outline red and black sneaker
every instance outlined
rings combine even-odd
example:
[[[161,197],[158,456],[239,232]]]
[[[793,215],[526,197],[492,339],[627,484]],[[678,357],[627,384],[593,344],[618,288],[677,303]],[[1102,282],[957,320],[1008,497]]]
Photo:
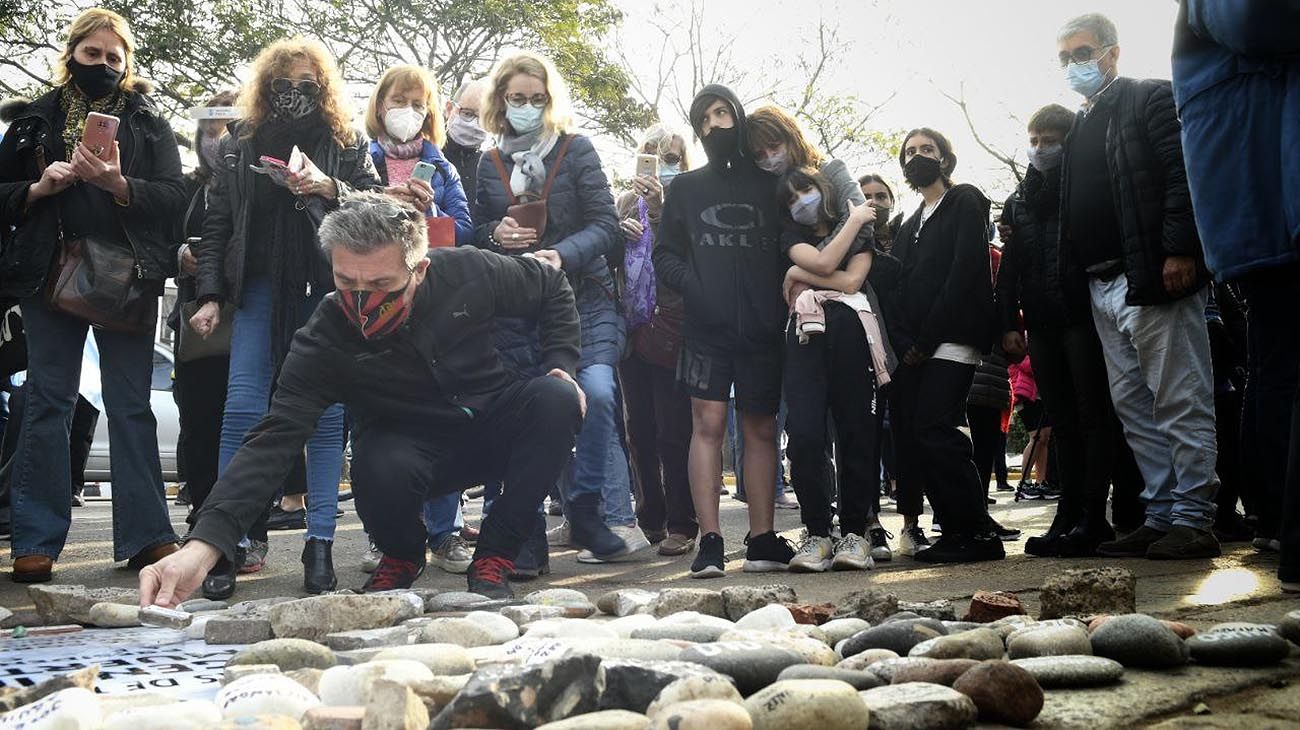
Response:
[[[410,588],[422,573],[425,567],[423,563],[398,559],[384,554],[363,587],[363,592],[374,592]]]
[[[515,570],[514,561],[500,556],[474,558],[469,568],[467,575],[468,591],[494,599],[511,599],[515,597],[507,578]]]

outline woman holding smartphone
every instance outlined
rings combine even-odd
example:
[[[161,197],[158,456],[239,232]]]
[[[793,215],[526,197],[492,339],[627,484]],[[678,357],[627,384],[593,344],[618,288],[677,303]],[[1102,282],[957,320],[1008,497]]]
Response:
[[[345,88],[334,59],[320,42],[295,37],[271,44],[258,55],[239,100],[242,116],[219,145],[223,164],[213,177],[198,255],[197,296],[202,305],[190,321],[197,332],[207,337],[219,322],[222,302],[234,304],[229,386],[222,428],[218,473],[223,472],[248,432],[268,410],[274,376],[287,353],[294,332],[306,322],[322,299],[334,288],[331,266],[317,246],[316,224],[353,191],[380,186],[363,138],[352,128]],[[337,586],[331,557],[344,447],[343,410],[337,405],[327,410],[307,448],[306,544],[302,553],[305,591],[315,594]],[[234,590],[235,565],[220,561],[203,586],[209,598],[227,598]]]
[[[369,150],[377,172],[388,193],[424,210],[430,219],[442,219],[430,223],[431,245],[453,245],[467,243],[472,239],[473,229],[468,204],[459,174],[439,150],[447,141],[436,84],[427,70],[416,66],[402,65],[387,69],[372,93],[365,116],[365,126],[372,139]],[[433,564],[446,572],[462,574],[468,570],[473,555],[458,533],[463,525],[459,493],[450,493],[426,502],[424,514]],[[378,552],[372,542],[362,567],[368,572],[379,564]],[[453,235],[450,239],[433,240],[437,236]]]
[[[621,559],[649,546],[632,513],[627,459],[618,430],[618,393],[615,372],[625,341],[625,323],[616,308],[616,290],[606,257],[623,244],[610,187],[591,139],[573,133],[568,88],[549,59],[527,52],[500,59],[492,71],[481,117],[484,129],[499,136],[497,148],[484,154],[479,165],[473,217],[476,222],[475,245],[506,255],[530,255],[566,272],[574,290],[581,323],[581,356],[576,379],[587,397],[588,411],[577,440],[571,488],[565,496],[565,509],[574,542],[587,550],[583,562]],[[535,373],[541,361],[535,323],[527,320],[497,320],[496,340],[506,364],[524,374]],[[541,514],[528,551],[545,556],[547,543]]]
[[[169,125],[145,94],[149,86],[134,77],[134,41],[128,23],[116,13],[96,8],[85,11],[73,21],[55,71],[56,87],[31,103],[6,106],[8,128],[0,148],[0,295],[20,300],[28,346],[27,408],[19,432],[12,490],[13,581],[49,582],[70,528],[71,504],[68,424],[78,392],[88,321],[53,309],[46,296],[48,276],[65,242],[84,240],[134,253],[137,284],[155,298],[176,269],[170,233],[186,197],[177,148]],[[137,570],[177,550],[164,495],[154,417],[149,402],[153,363],[153,336],[94,329],[112,452],[114,558]]]

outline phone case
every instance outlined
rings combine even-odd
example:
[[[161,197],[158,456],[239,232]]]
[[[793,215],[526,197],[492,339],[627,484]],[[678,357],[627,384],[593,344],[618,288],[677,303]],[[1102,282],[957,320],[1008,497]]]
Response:
[[[641,154],[637,154],[636,173],[638,177],[644,176],[657,177],[658,173],[658,160],[656,156]]]
[[[436,171],[436,167],[429,163],[422,161],[417,163],[412,172],[410,177],[421,180],[427,183],[431,183],[433,175]]]
[[[120,120],[113,116],[91,111],[87,116],[82,137],[82,141],[98,158],[105,159],[112,148]]]

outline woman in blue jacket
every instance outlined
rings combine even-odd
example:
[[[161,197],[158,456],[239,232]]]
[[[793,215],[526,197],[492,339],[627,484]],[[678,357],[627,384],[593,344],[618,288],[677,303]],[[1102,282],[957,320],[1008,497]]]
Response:
[[[599,158],[589,138],[572,133],[568,89],[549,60],[527,52],[500,60],[492,73],[482,115],[484,129],[499,135],[498,147],[484,155],[479,166],[474,211],[475,245],[504,254],[532,256],[566,272],[574,290],[582,328],[582,350],[577,379],[587,398],[587,415],[577,441],[572,483],[564,502],[574,542],[591,552],[578,557],[586,562],[616,559],[650,546],[637,527],[631,507],[629,473],[617,423],[620,416],[615,370],[625,341],[625,322],[616,309],[616,290],[606,257],[623,244],[613,199]],[[527,374],[535,372],[541,359],[534,321],[498,319],[497,344],[508,366]],[[544,199],[544,217],[538,207],[510,209],[513,205]],[[531,551],[545,555],[543,542]]]
[[[424,209],[429,218],[449,218],[454,224],[454,240],[434,240],[435,235],[451,228],[430,225],[431,246],[470,243],[474,232],[467,200],[458,172],[439,151],[446,139],[437,85],[427,70],[416,66],[400,65],[388,69],[375,87],[367,108],[365,126],[370,137],[369,150],[377,171],[388,193]],[[428,501],[425,506],[425,518],[433,564],[447,572],[464,574],[473,556],[458,534],[463,524],[458,493],[450,493]],[[372,543],[361,567],[369,573],[378,563],[380,555]],[[411,175],[421,161],[435,168],[428,183]]]

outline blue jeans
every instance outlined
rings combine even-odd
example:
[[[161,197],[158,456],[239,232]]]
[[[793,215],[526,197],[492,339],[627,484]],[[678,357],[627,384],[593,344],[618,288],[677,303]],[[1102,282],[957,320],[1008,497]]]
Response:
[[[40,296],[21,300],[28,351],[28,394],[17,447],[12,492],[12,544],[14,556],[44,555],[56,560],[63,549],[71,522],[70,461],[69,450],[70,424],[78,393],[88,323],[50,310]],[[149,335],[131,335],[95,329],[103,397],[110,435],[114,560],[126,560],[151,547],[176,540],[165,501],[158,448],[156,421],[150,405],[154,339]]]
[[[744,443],[737,417],[734,398],[728,401],[727,422],[727,436],[732,445],[734,469],[736,480],[736,494],[739,499],[745,499],[746,495],[743,478],[743,466]],[[782,398],[777,418],[777,468],[774,498],[780,498],[785,492],[784,452],[780,445],[781,435],[785,430],[787,410],[785,402]]]
[[[264,278],[255,278],[245,282],[242,306],[235,311],[233,321],[229,383],[221,434],[218,476],[222,475],[247,434],[267,414],[272,386],[272,378],[277,366],[272,360],[270,343],[271,335],[272,292],[269,281]],[[305,537],[333,541],[338,497],[344,454],[343,407],[335,403],[327,409],[318,422],[316,432],[307,443],[307,529]],[[306,322],[325,294],[317,293],[303,302],[300,326]]]
[[[597,364],[578,370],[576,380],[586,395],[587,411],[583,426],[577,438],[573,463],[573,477],[569,493],[565,495],[566,502],[579,496],[600,493],[603,504],[603,513],[606,524],[612,526],[636,524],[632,506],[629,467],[620,436],[617,419],[622,417],[614,366]]]
[[[1092,313],[1104,354],[1114,406],[1145,482],[1146,526],[1166,532],[1174,525],[1209,530],[1217,512],[1215,497],[1218,488],[1215,407],[1209,339],[1204,317],[1209,288],[1165,305],[1135,306],[1126,305],[1127,279],[1121,275],[1109,281],[1094,279],[1090,281]]]
[[[428,544],[431,549],[436,549],[449,535],[463,527],[463,515],[460,508],[461,492],[451,492],[446,494],[426,500],[423,507],[424,521],[428,538]],[[485,504],[484,514],[486,517],[487,509]]]

